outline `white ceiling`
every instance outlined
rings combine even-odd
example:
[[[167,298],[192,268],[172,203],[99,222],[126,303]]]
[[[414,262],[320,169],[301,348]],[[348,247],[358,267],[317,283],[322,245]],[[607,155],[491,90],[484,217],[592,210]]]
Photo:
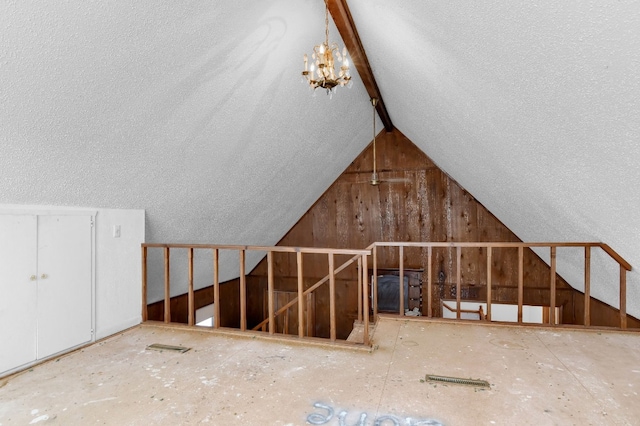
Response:
[[[319,0],[180,2],[79,1],[49,2],[6,0],[0,6],[0,203],[41,204],[146,209],[149,241],[275,244],[371,140],[370,103],[356,71],[352,89],[340,90],[332,100],[320,92],[314,98],[300,81],[302,55],[323,39],[323,2]],[[394,125],[525,241],[605,241],[635,266],[640,266],[640,165],[640,3],[636,1],[423,1],[349,0],[349,6]],[[640,273],[629,273],[630,312],[640,317]],[[564,274],[580,288],[580,255],[568,254]],[[594,290],[599,297],[616,305],[617,277]],[[331,38],[342,44],[332,23]]]

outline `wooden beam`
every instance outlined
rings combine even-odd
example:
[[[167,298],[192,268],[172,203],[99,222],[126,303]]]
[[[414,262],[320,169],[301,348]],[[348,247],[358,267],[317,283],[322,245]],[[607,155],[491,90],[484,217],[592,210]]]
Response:
[[[374,246],[372,250],[373,266],[372,282],[371,293],[372,306],[373,314],[373,318],[374,324],[377,320],[378,316],[378,308],[377,285],[377,246]],[[364,312],[365,317],[369,312],[365,307]],[[368,270],[364,271],[368,276]],[[366,264],[362,266],[365,268]],[[363,258],[364,263],[365,258]]]
[[[363,304],[362,299],[363,295],[362,288],[362,259],[358,257],[358,264],[357,268],[358,272],[358,304],[358,321],[361,322],[363,317]]]
[[[240,250],[239,252],[240,274],[239,278],[240,284],[240,329],[245,332],[247,325],[247,319],[246,314],[247,310],[246,301],[247,303],[246,280],[245,266],[246,260],[246,254],[245,250]]]
[[[433,287],[432,278],[433,265],[432,258],[432,248],[430,245],[427,252],[428,260],[427,265],[428,263],[427,272],[427,308],[428,312],[427,315],[430,319],[432,316],[432,285]]]
[[[221,307],[220,294],[219,271],[219,251],[217,248],[213,250],[213,262],[214,284],[214,328],[219,328],[221,315],[220,316]]]
[[[591,326],[590,319],[591,321],[590,308],[590,279],[591,275],[590,271],[591,261],[591,247],[586,245],[585,250],[585,268],[584,275],[585,273],[584,284],[584,320],[583,325],[587,326]]]
[[[394,127],[391,121],[364,49],[348,7],[346,0],[326,0],[329,11],[349,53],[352,62],[358,72],[370,98],[374,98],[378,100],[376,107],[379,116],[384,125],[387,132],[393,131]]]
[[[304,289],[303,266],[303,253],[299,251],[296,253],[297,257],[297,273],[298,295],[297,299],[298,307],[298,334],[300,338],[304,337],[304,307],[303,303],[304,297]]]
[[[164,289],[164,323],[171,323],[170,300],[170,248],[165,246],[164,251],[164,270],[165,274]]]
[[[148,320],[147,295],[147,247],[142,246],[141,251],[142,249],[141,255],[142,259],[142,323]]]
[[[523,322],[523,303],[524,273],[523,274],[524,266],[524,249],[521,245],[518,249],[518,302],[517,319],[520,324]]]
[[[492,248],[487,246],[487,292],[486,290],[487,296],[487,305],[486,320],[491,322],[491,313],[492,291]]]
[[[335,342],[336,338],[336,306],[335,276],[335,272],[334,257],[332,253],[328,254],[329,276],[329,288],[330,320],[330,340]]]
[[[620,301],[619,299],[620,327],[622,329],[627,329],[627,316],[626,309],[627,305],[626,288],[626,275],[627,269],[621,263],[620,268]]]
[[[549,319],[550,325],[555,326],[556,324],[556,317],[555,313],[556,301],[556,247],[552,246],[550,249],[550,306]]]
[[[399,250],[399,315],[404,316],[405,309],[404,302],[404,247],[400,245]]]
[[[364,345],[369,346],[370,344],[369,327],[369,299],[368,270],[368,266],[367,255],[362,255],[362,273],[363,277],[362,281],[363,295],[363,309],[364,313],[363,318],[363,329],[364,339],[363,341]]]
[[[189,247],[188,252],[188,325],[192,326],[195,325],[195,309],[194,286],[194,249]]]
[[[461,246],[457,246],[456,251],[457,258],[456,263],[456,318],[459,319],[461,318]]]
[[[273,254],[272,250],[267,252],[268,274],[268,326],[269,334],[273,335],[275,331],[275,325],[274,302],[274,267]]]

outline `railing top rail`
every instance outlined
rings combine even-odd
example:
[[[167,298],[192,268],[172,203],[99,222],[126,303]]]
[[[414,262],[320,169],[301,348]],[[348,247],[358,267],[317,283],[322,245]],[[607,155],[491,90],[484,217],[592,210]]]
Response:
[[[632,271],[632,266],[614,250],[606,244],[599,242],[375,242],[369,247],[397,247],[401,246],[406,247],[433,247],[440,248],[455,247],[478,248],[482,247],[501,248],[536,247],[600,247],[613,259],[622,267],[628,271]]]
[[[521,246],[528,247],[572,247],[601,246],[603,243],[595,242],[465,242],[459,241],[461,242],[376,242],[372,244],[375,246],[402,246],[409,247],[413,246],[418,247],[425,247],[429,246],[436,247],[489,247],[512,248],[516,248]]]
[[[362,249],[346,249],[328,248],[306,247],[269,246],[226,245],[208,244],[195,244],[173,243],[144,243],[140,246],[150,248],[179,248],[188,249],[192,248],[197,249],[240,250],[274,252],[286,252],[295,253],[300,252],[304,253],[327,254],[331,253],[341,255],[367,255],[371,254],[370,250]]]
[[[632,266],[614,250],[609,245],[599,242],[374,242],[365,249],[344,249],[309,247],[265,246],[231,245],[205,244],[163,243],[143,243],[141,247],[154,248],[215,249],[224,250],[245,250],[252,251],[302,253],[349,255],[369,255],[374,247],[424,247],[445,248],[452,247],[479,248],[483,247],[490,248],[545,247],[599,247],[603,250],[622,267],[628,271],[632,271]]]
[[[625,269],[628,271],[632,271],[632,266],[614,250],[608,245],[603,243],[599,246],[615,260]]]

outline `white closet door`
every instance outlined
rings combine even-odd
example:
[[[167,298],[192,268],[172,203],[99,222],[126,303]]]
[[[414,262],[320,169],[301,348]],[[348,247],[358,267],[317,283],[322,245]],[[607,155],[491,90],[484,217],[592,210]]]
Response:
[[[91,216],[62,215],[38,216],[38,351],[39,359],[90,341],[92,337],[92,247]]]
[[[37,228],[37,221],[36,216],[23,215],[0,215],[0,373],[19,367],[36,359],[36,337],[37,317],[36,308],[37,286],[36,276]]]

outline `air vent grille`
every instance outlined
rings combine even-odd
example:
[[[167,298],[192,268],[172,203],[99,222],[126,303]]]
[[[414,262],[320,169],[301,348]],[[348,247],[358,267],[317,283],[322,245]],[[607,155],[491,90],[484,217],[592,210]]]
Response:
[[[469,379],[452,377],[448,376],[430,375],[426,375],[425,381],[430,382],[437,382],[442,383],[463,385],[484,388],[490,388],[490,384],[486,381],[482,380]]]

